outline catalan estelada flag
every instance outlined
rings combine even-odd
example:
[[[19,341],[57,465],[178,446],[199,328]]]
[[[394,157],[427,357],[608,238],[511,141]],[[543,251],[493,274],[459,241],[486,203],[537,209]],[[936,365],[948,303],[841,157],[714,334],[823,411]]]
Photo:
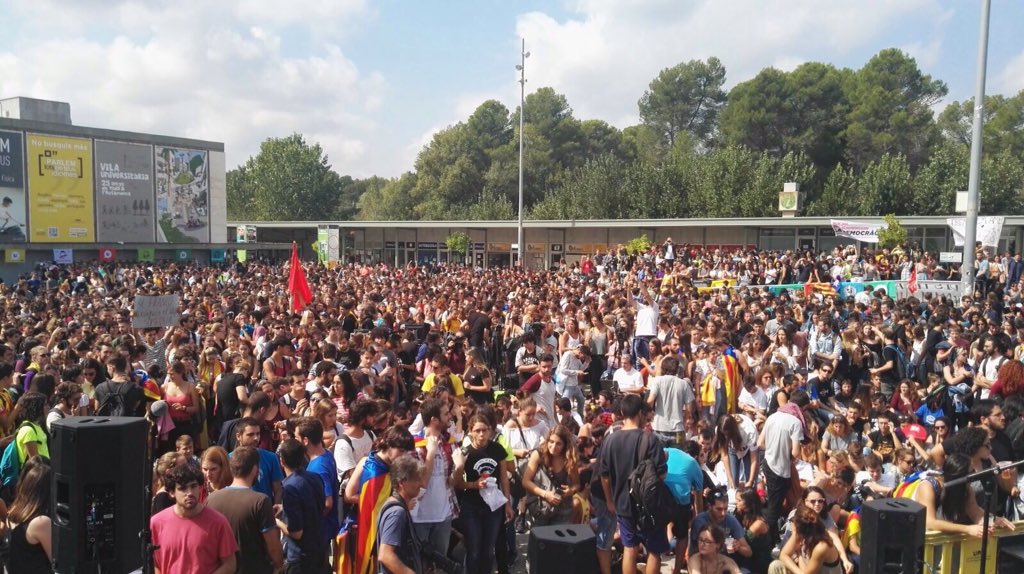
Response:
[[[819,293],[827,297],[834,297],[838,296],[836,289],[831,283],[806,283],[804,286],[804,294],[805,298],[814,293]]]
[[[357,512],[357,539],[355,552],[356,574],[376,574],[377,568],[375,546],[377,535],[377,522],[381,508],[392,493],[392,484],[388,466],[377,458],[376,453],[372,452],[366,459],[360,476],[359,501]]]
[[[723,354],[723,362],[725,369],[725,379],[723,383],[725,387],[726,405],[727,414],[734,414],[738,412],[738,398],[742,384],[742,377],[735,347],[729,346]]]

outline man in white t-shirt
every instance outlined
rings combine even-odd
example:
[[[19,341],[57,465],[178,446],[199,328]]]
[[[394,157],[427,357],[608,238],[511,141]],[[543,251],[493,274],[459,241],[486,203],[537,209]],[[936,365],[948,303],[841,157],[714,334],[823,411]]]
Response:
[[[554,357],[550,354],[544,354],[540,359],[540,370],[523,384],[520,390],[533,398],[538,406],[537,417],[551,429],[557,424],[557,415],[555,405],[557,394],[553,378],[554,366]]]
[[[767,419],[758,441],[758,447],[764,451],[764,470],[767,486],[767,502],[764,513],[773,545],[778,542],[778,530],[770,525],[777,525],[782,512],[782,505],[791,484],[791,465],[800,457],[801,443],[805,439],[803,419],[787,412],[788,408],[781,408]],[[789,396],[789,402],[804,411],[810,406],[810,400],[805,391],[797,389]]]
[[[418,457],[424,462],[422,481],[424,488],[418,502],[411,512],[413,527],[421,544],[442,555],[447,554],[452,527],[454,492],[449,479],[453,469],[452,449],[458,447],[447,430],[451,420],[450,408],[446,400],[430,397],[422,403],[420,413],[425,423],[422,435],[416,441]]]
[[[619,392],[633,394],[642,395],[644,390],[643,381],[641,373],[633,367],[633,357],[627,353],[621,355],[621,367],[614,372],[613,377],[613,381],[617,384]]]
[[[678,360],[674,355],[663,358],[658,371],[658,376],[649,378],[650,393],[646,402],[655,410],[652,425],[653,432],[663,441],[664,447],[673,446],[682,449],[686,442],[685,430],[687,422],[695,419],[695,396],[690,381],[673,375],[678,371]]]
[[[636,317],[633,344],[633,354],[638,361],[642,358],[647,360],[651,359],[649,347],[649,341],[658,335],[658,318],[659,314],[657,302],[645,283],[639,287],[639,292],[633,299],[636,310]]]
[[[350,406],[348,417],[348,421],[345,426],[343,435],[336,439],[334,453],[339,482],[344,486],[349,476],[360,460],[370,453],[374,439],[373,434],[367,429],[373,426],[374,420],[378,412],[377,404],[370,400],[358,400]]]

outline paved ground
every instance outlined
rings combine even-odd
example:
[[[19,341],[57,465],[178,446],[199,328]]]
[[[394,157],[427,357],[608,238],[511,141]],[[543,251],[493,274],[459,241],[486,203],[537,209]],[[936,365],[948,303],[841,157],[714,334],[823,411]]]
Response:
[[[510,573],[512,574],[527,574],[530,572],[528,564],[528,548],[529,534],[517,535],[517,543],[519,548],[520,556]],[[674,566],[675,558],[663,558],[660,574],[671,574]]]

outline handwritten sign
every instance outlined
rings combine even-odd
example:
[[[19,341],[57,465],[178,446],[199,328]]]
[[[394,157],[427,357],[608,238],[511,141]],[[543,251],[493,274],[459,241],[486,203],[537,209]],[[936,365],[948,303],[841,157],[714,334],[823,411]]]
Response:
[[[179,305],[179,295],[145,296],[136,296],[134,303],[134,309],[132,324],[134,328],[143,328],[170,326],[178,325],[180,320]]]

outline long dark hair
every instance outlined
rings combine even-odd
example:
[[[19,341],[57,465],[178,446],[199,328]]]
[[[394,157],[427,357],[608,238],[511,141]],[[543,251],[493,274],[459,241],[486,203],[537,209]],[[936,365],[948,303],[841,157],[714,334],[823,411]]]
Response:
[[[749,488],[743,488],[737,492],[736,497],[744,501],[745,510],[741,512],[737,506],[734,514],[744,528],[749,530],[752,525],[758,520],[763,518],[763,505],[761,499],[756,490]]]
[[[967,484],[958,485],[945,487],[941,497],[941,508],[943,515],[946,519],[956,523],[967,524],[971,523],[971,518],[966,514],[965,502],[967,494]],[[954,453],[947,456],[942,467],[944,483],[966,476],[971,470],[971,459],[968,455],[961,453]]]
[[[827,531],[819,514],[805,505],[801,505],[797,510],[793,520],[795,526],[794,530],[796,534],[800,536],[802,540],[802,552],[806,555],[810,556],[814,548],[821,542],[832,544],[829,538]]]
[[[13,524],[21,524],[29,521],[38,516],[49,514],[50,510],[51,484],[51,470],[49,460],[40,456],[36,456],[27,460],[23,466],[17,485],[15,497],[8,514],[9,521]]]
[[[16,405],[15,410],[16,415],[15,420],[19,425],[26,420],[40,425],[44,422],[47,409],[48,398],[44,394],[35,391],[31,391],[23,395]]]

